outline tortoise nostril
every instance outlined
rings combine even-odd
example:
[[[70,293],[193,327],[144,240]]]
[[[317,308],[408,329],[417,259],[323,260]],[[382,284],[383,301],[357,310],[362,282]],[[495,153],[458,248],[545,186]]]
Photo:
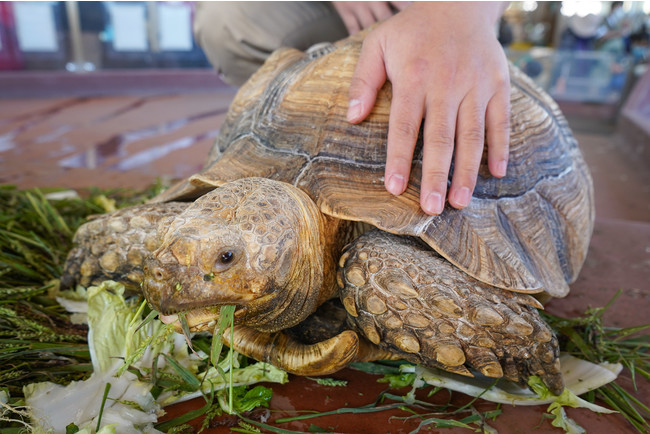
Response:
[[[156,281],[159,281],[164,280],[165,275],[161,268],[158,268],[157,266],[153,272],[153,276]]]

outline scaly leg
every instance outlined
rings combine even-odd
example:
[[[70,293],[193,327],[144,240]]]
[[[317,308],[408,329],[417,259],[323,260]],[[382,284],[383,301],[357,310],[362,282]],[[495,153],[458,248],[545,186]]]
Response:
[[[232,345],[235,350],[259,361],[265,361],[293,374],[302,376],[321,375],[328,375],[346,367],[353,362],[398,358],[396,356],[372,344],[354,331],[348,329],[346,322],[347,315],[337,300],[330,300],[323,305],[313,314],[300,324],[289,329],[273,333],[260,332],[244,326],[235,326],[233,333],[233,342],[230,341],[230,330],[225,331],[222,337],[226,345]]]
[[[121,282],[131,289],[139,290],[143,278],[142,263],[145,257],[156,249],[160,243],[158,232],[158,226],[167,227],[173,218],[182,212],[188,204],[175,202],[138,205],[113,212],[105,215],[101,215],[82,225],[77,231],[74,238],[75,246],[68,255],[61,280],[63,289],[78,284],[87,287],[109,279]]]
[[[388,234],[375,230],[360,237],[349,246],[340,261],[339,282],[342,286],[341,297],[344,305],[357,329],[369,340],[382,348],[396,353],[412,362],[472,377],[471,368],[486,376],[497,378],[504,377],[525,386],[529,376],[539,376],[554,393],[559,394],[564,388],[560,371],[558,342],[551,329],[541,318],[537,310],[542,305],[531,296],[491,287],[467,275],[416,239]]]

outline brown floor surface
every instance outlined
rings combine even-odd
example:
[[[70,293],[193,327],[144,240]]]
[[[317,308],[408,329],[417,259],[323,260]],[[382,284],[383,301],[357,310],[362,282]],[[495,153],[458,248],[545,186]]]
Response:
[[[213,142],[234,92],[226,89],[219,93],[138,97],[124,96],[96,98],[66,98],[35,100],[0,100],[0,183],[17,185],[24,188],[51,186],[70,188],[97,186],[105,188],[123,187],[144,188],[158,177],[172,179],[183,178],[199,170]]]
[[[231,89],[221,88],[217,92],[187,95],[181,94],[142,97],[118,96],[95,98],[69,98],[0,100],[0,184],[14,184],[20,187],[49,187],[82,188],[92,186],[145,188],[158,177],[165,179],[181,178],[198,171],[218,131],[228,105],[234,93]],[[597,221],[585,267],[567,299],[551,301],[547,308],[553,314],[574,315],[584,312],[586,308],[603,306],[621,289],[622,294],[605,316],[607,325],[623,327],[647,323],[650,309],[650,170],[624,152],[617,134],[610,132],[596,134],[582,123],[576,134],[592,172],[596,194]],[[333,388],[319,385],[307,379],[293,379],[288,385],[276,386],[271,408],[284,412],[318,409],[322,411],[347,404],[351,406],[367,404],[385,387],[372,376],[346,370],[333,377],[349,379],[347,388]],[[287,425],[287,429],[307,430],[310,423],[348,433],[377,432],[408,432],[414,425],[389,416],[401,416],[401,411],[363,416],[339,416]],[[489,424],[504,433],[559,432],[542,416],[544,408],[502,406],[503,414]],[[618,415],[597,415],[588,411],[568,409],[568,413],[591,432],[616,433],[633,432],[632,428]],[[650,401],[650,384],[641,379],[637,396],[647,405]],[[495,408],[494,404],[481,401],[477,404],[480,410]],[[619,384],[632,388],[629,375],[624,375]],[[455,393],[454,402],[463,402],[467,397]],[[227,432],[226,428],[216,428],[210,432]],[[195,401],[190,405],[201,406],[203,401]],[[186,407],[173,409],[176,414]],[[439,432],[457,432],[453,429]]]

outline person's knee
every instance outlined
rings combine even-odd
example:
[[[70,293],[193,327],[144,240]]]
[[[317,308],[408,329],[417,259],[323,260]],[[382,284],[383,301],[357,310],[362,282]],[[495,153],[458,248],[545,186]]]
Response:
[[[328,2],[197,2],[194,24],[195,39],[202,48],[209,60],[225,81],[234,85],[241,85],[260,67],[273,51],[283,46],[287,46],[303,50],[316,43],[336,40],[347,36],[347,30],[333,7]]]
[[[263,59],[253,59],[247,51],[246,43],[242,39],[235,36],[243,33],[232,26],[245,27],[249,25],[241,19],[242,13],[238,9],[242,6],[235,3],[225,2],[197,2],[193,29],[196,42],[200,45],[209,61],[217,71],[225,82],[234,85],[240,85],[263,63]]]

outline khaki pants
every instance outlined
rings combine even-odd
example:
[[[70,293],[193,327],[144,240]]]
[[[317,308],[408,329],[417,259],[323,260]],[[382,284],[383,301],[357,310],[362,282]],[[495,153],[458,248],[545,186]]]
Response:
[[[225,82],[235,85],[241,85],[252,75],[273,51],[281,47],[291,47],[304,50],[319,42],[333,42],[348,36],[347,29],[330,2],[197,2],[194,24],[195,38],[212,64]]]

